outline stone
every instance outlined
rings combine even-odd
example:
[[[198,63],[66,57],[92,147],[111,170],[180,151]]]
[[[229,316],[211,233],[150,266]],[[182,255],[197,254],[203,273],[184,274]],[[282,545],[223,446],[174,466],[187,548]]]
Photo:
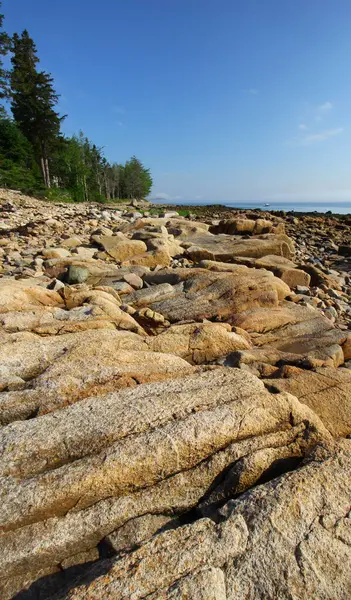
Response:
[[[125,297],[125,302],[131,305],[135,308],[139,308],[151,305],[153,302],[166,300],[176,295],[176,290],[173,286],[168,283],[157,285],[135,291],[131,294]]]
[[[67,283],[70,284],[75,284],[84,283],[89,277],[89,270],[87,267],[75,265],[70,265],[68,269],[67,278]]]
[[[341,436],[345,437],[351,433],[351,374],[349,370],[345,369],[336,369],[328,368],[317,368],[313,371],[307,371],[300,369],[295,370],[289,373],[287,377],[267,379],[266,383],[270,388],[291,393],[311,408],[321,419],[330,432],[335,436]]]
[[[64,596],[72,600],[95,599],[112,596],[117,599],[128,598],[136,600],[148,597],[157,598],[184,598],[189,585],[196,582],[195,593],[200,597],[207,591],[209,569],[218,569],[210,580],[209,594],[215,591],[222,592],[227,600],[250,598],[275,598],[278,590],[279,598],[288,599],[294,595],[299,598],[317,598],[343,600],[351,591],[350,575],[349,518],[345,509],[349,500],[349,491],[344,472],[350,473],[351,465],[350,441],[326,449],[319,448],[301,468],[281,477],[279,485],[269,481],[227,504],[221,511],[224,520],[218,525],[208,519],[203,519],[175,530],[162,533],[140,548],[124,557],[107,561],[90,569],[90,584],[82,580]],[[226,587],[221,589],[220,584],[224,579]]]
[[[229,325],[222,323],[209,323],[197,323],[182,325],[174,325],[161,334],[148,340],[149,347],[154,351],[170,353],[183,358],[192,364],[199,364],[212,362],[237,350],[246,349],[250,349],[251,345],[246,339],[236,333],[232,332]]]
[[[79,246],[80,247],[76,247],[72,250],[72,254],[77,254],[78,257],[83,260],[88,259],[88,260],[93,258],[96,253],[96,249],[87,247]]]
[[[153,515],[147,514],[127,522],[121,527],[110,534],[103,541],[116,553],[130,549],[153,537],[159,530],[163,529],[165,525],[173,523],[168,515]]]
[[[218,225],[210,228],[210,232],[218,234],[219,233],[223,233],[231,235],[252,234],[257,234],[270,233],[273,229],[273,222],[263,219],[257,219],[256,221],[248,218],[235,218],[233,219],[220,221]]]
[[[146,385],[106,396],[86,399],[57,412],[4,427],[0,433],[0,445],[2,456],[2,498],[0,551],[2,572],[6,574],[5,586],[23,586],[23,576],[27,582],[35,581],[37,573],[82,552],[88,551],[107,535],[127,522],[146,514],[165,514],[164,510],[180,513],[194,507],[212,486],[213,480],[232,463],[265,448],[275,448],[274,461],[279,453],[279,446],[283,457],[301,457],[319,441],[329,439],[327,431],[311,411],[289,394],[270,394],[257,378],[237,370],[219,368],[187,377]],[[251,486],[261,475],[258,464],[256,470],[246,481]]]
[[[68,248],[74,248],[79,247],[82,245],[82,241],[80,238],[76,237],[72,236],[74,237],[69,237],[65,239],[63,239],[62,244],[63,247]]]
[[[146,251],[147,248],[144,242],[140,240],[130,240],[122,235],[121,236],[115,235],[117,236],[93,236],[94,241],[98,243],[110,256],[117,260],[122,262],[142,253]]]
[[[42,251],[42,255],[46,258],[48,259],[53,258],[63,258],[70,257],[71,255],[69,251],[67,249],[63,248],[47,248]]]
[[[175,376],[177,372],[188,372],[191,368],[187,362],[176,356],[150,352],[142,337],[127,331],[100,330],[94,331],[87,330],[79,333],[62,335],[58,337],[33,338],[15,343],[3,344],[1,353],[2,377],[15,375],[25,381],[29,379],[29,385],[23,387],[20,391],[4,392],[1,399],[1,410],[0,417],[2,425],[18,419],[24,419],[34,414],[43,414],[93,395],[135,385],[139,383]],[[133,320],[132,317],[121,311],[125,319]]]
[[[269,234],[260,237],[238,240],[224,234],[213,235],[212,237],[201,235],[188,238],[186,242],[183,242],[183,246],[187,248],[186,255],[195,262],[206,259],[225,262],[229,262],[236,257],[243,257],[260,258],[267,255],[276,255],[291,259],[294,253],[294,249],[292,241],[285,234]]]
[[[290,215],[262,210],[242,210],[207,206],[192,208],[188,218],[170,215],[165,207],[162,218],[151,217],[148,211],[88,204],[47,203],[9,190],[0,190],[0,282],[0,594],[1,598],[99,598],[225,600],[256,598],[343,600],[350,596],[349,478],[351,469],[350,438],[351,285],[349,257],[337,250],[350,243],[350,217],[330,215]]]
[[[144,248],[149,251],[142,254],[138,254],[131,258],[125,260],[122,264],[124,266],[131,266],[136,265],[148,267],[153,268],[160,266],[166,267],[170,265],[171,261],[171,256],[168,244],[165,240],[149,240],[147,248]]]
[[[12,311],[29,311],[42,306],[63,306],[63,302],[62,297],[56,291],[47,289],[38,285],[36,281],[34,286],[32,280],[16,280],[9,278],[2,278],[0,281],[0,315]]]
[[[233,273],[221,273],[211,272],[205,269],[197,269],[182,269],[162,270],[150,277],[146,277],[147,281],[173,283],[175,294],[168,299],[152,302],[150,308],[164,315],[166,319],[173,323],[185,320],[192,320],[197,321],[204,319],[231,320],[236,313],[244,311],[249,307],[257,307],[261,306],[274,307],[278,306],[278,297],[282,298],[289,294],[290,288],[280,280],[274,277],[272,273],[262,270],[251,270],[246,268],[245,272]]]
[[[143,288],[143,281],[141,277],[140,277],[135,273],[126,273],[128,274],[124,275],[124,280],[133,288],[137,290]]]

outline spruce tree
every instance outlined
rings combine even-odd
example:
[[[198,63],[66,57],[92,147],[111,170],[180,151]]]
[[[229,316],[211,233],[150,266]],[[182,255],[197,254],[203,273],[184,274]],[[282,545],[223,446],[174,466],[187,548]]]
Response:
[[[151,190],[153,181],[150,172],[150,170],[144,167],[140,160],[139,161],[134,155],[128,162],[127,160],[124,170],[124,185],[126,197],[140,199],[147,197]]]
[[[49,164],[50,155],[60,132],[60,126],[62,119],[54,109],[59,99],[53,87],[53,79],[49,74],[37,70],[38,59],[37,52],[34,42],[25,29],[21,35],[15,34],[12,41],[12,48],[13,56],[11,60],[13,67],[11,74],[11,85],[12,91],[11,108],[14,118],[20,129],[33,146],[41,169],[45,186],[51,187]]]
[[[0,99],[2,100],[9,97],[9,78],[7,70],[3,67],[3,57],[7,55],[10,45],[10,39],[7,33],[2,30],[3,24],[4,15],[0,14]],[[0,107],[0,113],[5,113],[5,109],[2,107]],[[0,10],[3,3],[0,0]]]
[[[34,157],[33,149],[30,143],[19,129],[13,120],[8,117],[0,117],[0,187],[7,187],[22,190],[26,192],[32,192],[40,189],[40,171],[36,164]]]

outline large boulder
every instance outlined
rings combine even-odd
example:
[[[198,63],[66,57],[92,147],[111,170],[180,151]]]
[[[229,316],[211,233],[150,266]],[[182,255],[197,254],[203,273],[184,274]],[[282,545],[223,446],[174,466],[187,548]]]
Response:
[[[282,372],[277,373],[280,377],[265,380],[270,389],[278,391],[286,391],[293,394],[306,404],[320,417],[324,424],[334,436],[345,436],[351,434],[351,372],[347,369],[335,369],[328,367],[324,368],[317,368],[313,371],[293,368],[283,368]]]
[[[183,245],[186,249],[186,255],[195,262],[205,259],[226,262],[230,262],[236,257],[243,257],[260,258],[269,255],[276,255],[291,259],[294,254],[294,246],[292,240],[283,234],[269,234],[258,237],[253,237],[246,239],[235,238],[224,234],[215,235],[207,234],[206,236],[202,234],[192,236],[194,237],[189,236]]]
[[[76,579],[74,588],[54,597],[75,600],[109,598],[139,600],[146,598],[174,600],[182,598],[230,600],[258,599],[279,600],[301,599],[344,600],[350,596],[351,584],[350,520],[348,511],[350,498],[348,480],[351,473],[351,441],[346,441],[326,448],[320,447],[296,470],[279,477],[271,480],[229,502],[221,511],[222,521],[217,524],[209,519],[203,519],[157,536],[149,542],[125,556],[99,562],[91,567],[87,576]]]
[[[247,257],[233,257],[234,264],[209,260],[201,260],[198,265],[200,267],[215,271],[235,271],[238,264],[249,267],[266,269],[272,272],[289,286],[294,288],[298,285],[307,286],[310,284],[310,276],[304,270],[297,268],[296,264],[290,260],[281,256],[269,255],[259,259]]]
[[[105,262],[105,261],[94,259],[83,259],[77,256],[77,258],[73,257],[64,259],[54,259],[46,260],[44,264],[45,274],[51,277],[57,278],[64,281],[68,281],[68,283],[81,283],[81,280],[77,279],[77,275],[74,280],[70,279],[69,273],[73,266],[78,274],[78,269],[84,270],[84,276],[83,280],[90,284],[95,284],[105,278],[117,276],[119,271],[117,265]],[[85,271],[89,271],[86,275]]]
[[[281,278],[289,287],[294,288],[297,286],[309,286],[311,279],[310,275],[302,269],[297,268],[297,265],[292,261],[281,256],[268,255],[256,260],[253,266],[256,268],[264,268],[273,272],[276,276]]]
[[[150,352],[142,337],[131,332],[111,330],[89,330],[78,333],[42,338],[31,334],[23,339],[14,337],[2,344],[0,356],[1,368],[1,387],[3,391],[0,397],[0,422],[4,424],[18,419],[25,419],[37,414],[43,414],[91,396],[131,386],[135,386],[139,383],[158,380],[191,371],[190,365],[179,357],[167,354]]]
[[[126,523],[148,514],[184,515],[211,496],[214,485],[218,485],[229,466],[236,464],[239,470],[236,482],[222,497],[229,498],[236,494],[235,485],[240,492],[254,485],[278,462],[297,464],[317,443],[331,439],[328,432],[310,409],[289,394],[270,394],[257,378],[238,370],[218,368],[210,371],[159,383],[142,385],[130,390],[85,400],[59,411],[26,421],[13,423],[0,431],[1,466],[2,472],[0,530],[2,598],[6,599],[41,576],[66,564],[81,562],[83,555],[89,557],[99,542]],[[216,556],[220,550],[215,535],[208,543]],[[128,570],[124,572],[125,585],[134,585]],[[180,528],[176,536],[183,552],[185,548]],[[150,589],[149,594],[167,585],[168,580]],[[133,546],[132,527],[125,544]],[[194,540],[200,540],[202,528],[200,523]],[[166,573],[169,569],[166,557],[163,564]],[[203,544],[195,544],[206,552]],[[150,354],[151,363],[157,354]],[[155,572],[151,568],[148,578]]]
[[[136,255],[141,254],[147,250],[146,244],[140,240],[131,240],[121,234],[111,236],[93,236],[93,241],[99,245],[112,257],[116,260],[121,262],[127,260]]]
[[[280,307],[269,310],[263,308],[249,309],[235,316],[233,320],[234,325],[243,329],[249,333],[255,346],[259,348],[259,352],[255,351],[250,353],[258,359],[261,350],[276,357],[277,361],[284,359],[284,353],[289,362],[289,355],[307,359],[306,366],[333,366],[337,367],[344,363],[348,355],[351,336],[350,332],[341,330],[334,327],[330,320],[325,317],[321,311],[310,306],[302,306],[289,302],[282,302]]]
[[[166,300],[155,300],[150,306],[155,311],[162,314],[172,323],[187,320],[215,319],[231,321],[236,314],[253,307],[278,307],[278,300],[290,294],[290,288],[279,279],[275,278],[272,273],[264,270],[254,270],[242,267],[239,272],[229,274],[212,272],[205,269],[176,269],[159,271],[145,280],[162,283],[167,282],[176,286],[176,295]]]
[[[210,227],[210,231],[213,233],[223,233],[232,235],[255,234],[263,234],[272,232],[274,227],[272,221],[260,218],[256,220],[245,218],[234,218],[220,221],[218,225]]]
[[[239,350],[248,349],[252,346],[244,337],[232,331],[230,325],[223,323],[214,323],[206,322],[204,323],[195,323],[180,325],[173,325],[163,333],[155,337],[148,339],[148,345],[153,351],[170,353],[183,358],[192,364],[199,364],[211,362],[230,353]]]
[[[4,278],[0,280],[0,314],[16,311],[30,311],[39,307],[46,306],[53,307],[64,306],[63,298],[56,292],[37,285],[33,285],[33,281],[21,280],[15,280],[11,278]]]

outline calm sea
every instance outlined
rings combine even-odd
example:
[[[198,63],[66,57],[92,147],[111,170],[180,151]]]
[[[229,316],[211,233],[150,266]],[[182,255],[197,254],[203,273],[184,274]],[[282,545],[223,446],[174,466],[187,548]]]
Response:
[[[268,206],[261,202],[238,202],[226,203],[206,201],[207,202],[185,201],[175,201],[153,200],[151,202],[165,204],[174,204],[188,206],[221,204],[231,208],[256,209],[256,208],[267,211],[282,210],[288,212],[292,211],[299,212],[316,212],[325,213],[328,211],[338,214],[351,214],[351,201],[341,201],[328,203],[308,202],[270,202]]]

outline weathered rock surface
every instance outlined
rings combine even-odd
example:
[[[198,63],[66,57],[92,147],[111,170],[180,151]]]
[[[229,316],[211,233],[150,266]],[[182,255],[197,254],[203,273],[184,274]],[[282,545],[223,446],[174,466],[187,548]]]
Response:
[[[11,340],[2,345],[0,358],[1,364],[1,386],[3,391],[0,397],[0,422],[4,424],[20,419],[26,419],[36,415],[52,411],[87,397],[149,381],[157,380],[191,371],[189,364],[177,356],[151,352],[141,337],[130,332],[106,331],[87,331],[87,332],[42,338],[31,335],[25,339]]]
[[[294,255],[294,246],[287,236],[283,234],[268,234],[265,236],[240,240],[234,240],[230,237],[222,234],[214,235],[209,234],[205,235],[201,233],[192,237],[188,237],[186,243],[187,250],[186,254],[194,261],[206,259],[226,262],[230,262],[234,257],[245,257],[260,258],[269,255],[275,255],[284,257],[290,260]]]
[[[183,269],[161,270],[146,279],[155,283],[169,282],[174,284],[177,293],[169,299],[152,302],[150,306],[154,310],[162,314],[173,323],[189,319],[197,321],[203,319],[217,318],[219,320],[230,320],[231,316],[250,308],[264,306],[271,307],[278,306],[278,301],[290,293],[290,289],[280,280],[274,277],[270,272],[263,270],[252,270],[241,267],[238,273],[217,273],[202,269]]]
[[[0,595],[3,600],[73,598],[232,600],[245,599],[344,600],[350,596],[350,442],[341,438],[351,435],[351,289],[349,247],[351,221],[347,218],[289,215],[208,207],[191,209],[188,217],[133,200],[128,206],[72,205],[46,203],[3,189],[0,194],[0,521]]]
[[[149,340],[149,346],[153,351],[169,353],[180,356],[192,364],[197,364],[208,363],[238,350],[250,349],[251,345],[246,338],[232,331],[230,325],[223,323],[196,323],[181,325],[174,325],[161,334]]]
[[[334,436],[346,436],[351,434],[351,371],[347,369],[335,369],[328,367],[324,368],[317,368],[313,371],[307,371],[300,369],[284,369],[283,374],[283,378],[266,379],[266,385],[279,391],[286,391],[297,397],[300,401],[305,403],[320,417],[324,424]]]
[[[4,583],[6,590],[17,584],[12,579],[24,574],[33,582],[39,569],[54,567],[70,556],[93,548],[102,538],[132,519],[147,514],[179,514],[192,508],[205,496],[218,475],[232,463],[256,454],[260,450],[276,448],[274,454],[266,460],[256,460],[256,468],[240,478],[240,489],[250,487],[277,458],[301,457],[319,441],[327,440],[329,435],[319,419],[305,406],[289,395],[270,394],[258,379],[241,371],[220,368],[205,373],[168,382],[145,385],[105,397],[84,400],[71,407],[33,420],[15,423],[3,428],[0,434],[0,443],[3,467],[2,476],[0,540],[3,576],[11,579]]]
[[[350,567],[351,563],[350,539],[349,490],[345,475],[351,476],[351,445],[348,440],[338,445],[319,449],[297,470],[262,485],[227,504],[221,511],[225,521],[217,524],[207,519],[161,534],[134,552],[118,560],[110,560],[90,569],[90,579],[96,577],[92,583],[82,584],[60,597],[73,600],[109,598],[138,600],[144,598],[220,598],[231,600],[251,598],[288,600],[293,597],[305,600],[312,598],[345,600],[351,593]],[[194,590],[194,596],[186,596],[188,590]]]

